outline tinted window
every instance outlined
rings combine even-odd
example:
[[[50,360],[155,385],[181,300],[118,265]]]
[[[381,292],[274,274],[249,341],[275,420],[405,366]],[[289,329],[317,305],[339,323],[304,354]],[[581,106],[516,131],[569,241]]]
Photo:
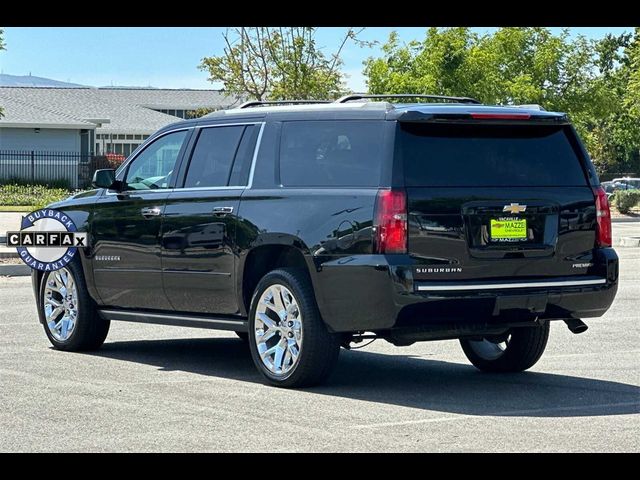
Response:
[[[383,122],[377,121],[301,121],[283,123],[280,153],[280,182],[286,186],[378,186],[380,181],[383,144]]]
[[[227,186],[231,169],[245,126],[230,126],[228,127],[221,127],[205,128],[201,130],[192,154],[184,187],[204,187]]]
[[[229,185],[234,186],[247,186],[257,138],[260,129],[260,125],[252,125],[246,127],[234,161],[230,178]]]
[[[187,135],[187,131],[185,130],[168,134],[159,138],[146,147],[129,165],[126,178],[127,188],[133,190],[142,190],[163,188],[167,188],[172,174],[181,148]]]
[[[439,125],[407,124],[401,126],[399,136],[400,150],[403,157],[405,181],[408,186],[569,186],[586,185],[586,180],[579,159],[563,127],[553,126]]]

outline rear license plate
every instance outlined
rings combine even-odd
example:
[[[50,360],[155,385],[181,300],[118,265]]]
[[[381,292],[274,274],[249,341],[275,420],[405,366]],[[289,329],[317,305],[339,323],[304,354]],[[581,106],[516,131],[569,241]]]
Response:
[[[492,240],[523,240],[527,239],[527,219],[507,218],[502,218],[500,219],[491,219],[490,224],[490,235]]]

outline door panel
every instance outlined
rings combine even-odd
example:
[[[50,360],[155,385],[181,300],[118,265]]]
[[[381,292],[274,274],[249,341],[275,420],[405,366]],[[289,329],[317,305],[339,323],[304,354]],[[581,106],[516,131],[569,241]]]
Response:
[[[105,195],[97,201],[93,215],[94,253],[94,276],[95,286],[105,306],[169,310],[171,307],[163,292],[161,275],[159,235],[165,201],[169,195],[168,191],[158,192],[133,192],[127,195]],[[149,215],[148,211],[160,213],[157,215]]]
[[[205,313],[228,314],[237,313],[238,307],[235,292],[234,267],[235,257],[234,246],[240,195],[243,189],[202,190],[176,190],[169,196],[164,214],[162,230],[162,264],[165,294],[176,311]]]
[[[104,305],[125,308],[139,308],[170,311],[171,307],[163,291],[160,252],[160,233],[165,203],[175,182],[178,163],[184,152],[184,147],[190,135],[189,130],[179,130],[159,136],[148,143],[126,167],[123,177],[124,192],[105,192],[96,202],[93,217],[93,242],[95,246],[93,261],[94,279],[97,291]]]
[[[198,132],[196,141],[183,173],[184,181],[169,197],[164,215],[162,231],[162,257],[163,279],[165,294],[176,311],[193,313],[236,314],[238,310],[235,288],[235,240],[240,197],[244,189],[247,179],[254,148],[258,126],[241,124],[204,127]]]

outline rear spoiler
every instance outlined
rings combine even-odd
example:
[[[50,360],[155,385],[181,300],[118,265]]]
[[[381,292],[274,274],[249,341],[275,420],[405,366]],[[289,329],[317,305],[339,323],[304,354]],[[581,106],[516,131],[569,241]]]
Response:
[[[427,113],[414,110],[407,110],[397,115],[394,119],[400,122],[410,122],[451,123],[474,123],[483,124],[487,123],[496,124],[550,124],[559,125],[570,124],[566,114],[552,113],[542,111],[528,112],[515,112],[511,110],[504,112],[491,112],[481,111],[475,112],[471,110],[463,113],[457,112],[446,113],[442,112],[436,113]]]

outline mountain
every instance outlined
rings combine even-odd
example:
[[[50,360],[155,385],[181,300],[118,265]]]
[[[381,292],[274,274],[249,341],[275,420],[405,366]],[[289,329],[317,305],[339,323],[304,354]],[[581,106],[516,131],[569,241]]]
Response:
[[[87,86],[78,84],[65,82],[46,78],[29,75],[20,76],[5,74],[0,74],[0,86],[5,87],[42,87],[75,88],[83,88]]]
[[[146,86],[136,86],[116,85],[112,85],[108,86],[102,86],[97,88],[104,89],[111,89],[118,90],[116,89],[137,90],[156,90],[160,89],[158,87]]]

